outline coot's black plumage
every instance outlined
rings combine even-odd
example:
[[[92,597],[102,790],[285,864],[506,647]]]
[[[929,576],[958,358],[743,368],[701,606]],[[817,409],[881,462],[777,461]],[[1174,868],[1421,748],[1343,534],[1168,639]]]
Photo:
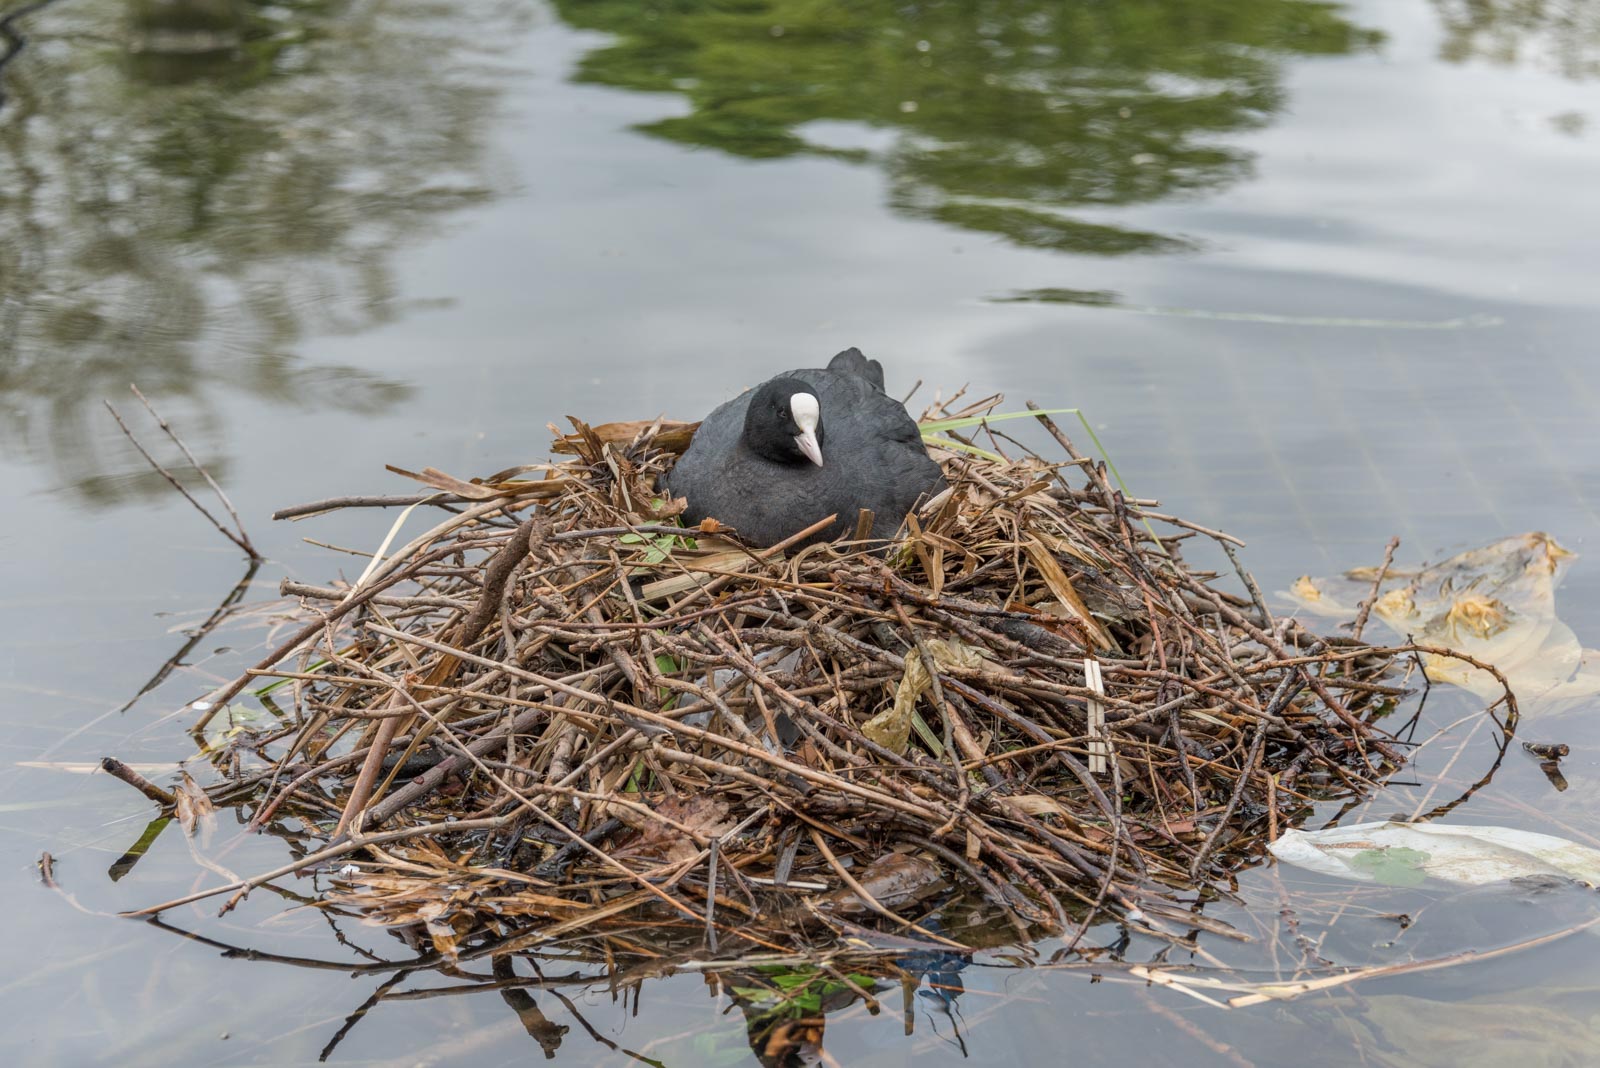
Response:
[[[882,366],[853,347],[835,356],[826,369],[799,369],[782,374],[718,407],[704,419],[687,451],[668,475],[670,494],[687,498],[686,525],[710,517],[735,528],[745,540],[771,546],[833,513],[839,518],[811,541],[832,540],[854,532],[861,508],[874,512],[872,538],[890,539],[919,499],[938,493],[946,485],[940,467],[928,457],[917,426],[901,404],[885,394]]]

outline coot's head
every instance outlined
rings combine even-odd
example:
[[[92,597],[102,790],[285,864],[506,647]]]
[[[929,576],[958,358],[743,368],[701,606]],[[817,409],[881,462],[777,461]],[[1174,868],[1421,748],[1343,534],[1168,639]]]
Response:
[[[749,405],[744,428],[744,440],[757,454],[780,463],[812,463],[822,467],[823,461],[821,447],[824,437],[819,400],[815,390],[797,378],[780,377],[769,381],[758,388]]]

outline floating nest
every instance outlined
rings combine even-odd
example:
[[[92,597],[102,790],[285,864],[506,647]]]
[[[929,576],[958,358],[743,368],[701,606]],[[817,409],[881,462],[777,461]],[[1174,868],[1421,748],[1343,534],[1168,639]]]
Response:
[[[1273,620],[1246,572],[1208,573],[1183,560],[1197,538],[1219,565],[1233,558],[1233,538],[1151,510],[1156,502],[1131,499],[1043,413],[1028,413],[1063,451],[1049,460],[985,425],[981,447],[949,427],[949,405],[923,417],[946,420],[935,448],[952,488],[908,520],[899,541],[746,547],[713,522],[685,530],[655,486],[694,431],[681,423],[581,425],[555,445],[572,459],[468,482],[425,470],[426,496],[326,501],[278,513],[293,518],[338,508],[402,505],[443,521],[407,541],[398,521],[358,582],[329,588],[285,583],[308,613],[300,630],[214,700],[219,707],[250,686],[283,717],[276,732],[232,734],[234,781],[217,786],[246,801],[254,823],[299,839],[305,854],[284,870],[234,884],[235,897],[293,868],[324,872],[325,904],[392,925],[421,925],[446,955],[482,931],[534,942],[601,936],[614,951],[658,956],[670,945],[727,960],[834,945],[959,944],[931,911],[960,897],[1011,941],[1054,933],[1072,939],[1098,917],[1169,935],[1190,925],[1193,894],[1227,894],[1235,871],[1322,798],[1357,796],[1402,762],[1376,721],[1404,691],[1386,681],[1398,651],[1309,633],[1293,620]]]

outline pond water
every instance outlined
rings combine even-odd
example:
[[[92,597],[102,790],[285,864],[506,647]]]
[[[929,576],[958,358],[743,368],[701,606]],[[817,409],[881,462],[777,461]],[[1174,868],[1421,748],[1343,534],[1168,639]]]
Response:
[[[1589,0],[1143,0],[1061,3],[364,0],[55,0],[6,24],[0,138],[0,571],[0,897],[15,919],[0,975],[6,1062],[32,1064],[528,1063],[740,1064],[754,1061],[741,1012],[694,973],[612,986],[602,968],[550,958],[543,972],[572,979],[517,1001],[482,968],[394,970],[411,952],[381,931],[332,927],[285,883],[218,919],[214,902],[167,915],[174,931],[113,918],[210,881],[173,832],[126,868],[151,807],[123,784],[80,772],[104,755],[165,766],[186,753],[187,703],[237,672],[274,622],[259,612],[200,642],[162,683],[140,693],[244,573],[243,561],[129,447],[101,403],[111,401],[153,446],[159,437],[126,387],[136,382],[221,480],[268,559],[246,591],[264,601],[284,576],[316,582],[360,572],[358,559],[321,545],[375,545],[390,521],[377,513],[273,525],[273,508],[337,494],[408,491],[383,465],[475,475],[545,458],[551,421],[697,416],[748,384],[855,344],[887,365],[893,391],[959,388],[1083,409],[1134,492],[1248,541],[1245,559],[1267,590],[1378,561],[1391,534],[1404,560],[1433,559],[1513,533],[1543,529],[1583,556],[1600,531],[1600,311],[1592,262],[1600,226],[1600,4]],[[1579,935],[1508,955],[1226,1013],[1175,992],[1049,966],[1050,945],[931,964],[920,992],[828,1015],[825,1064],[1013,1062],[1066,1055],[1078,1063],[1585,1065],[1600,1034],[1592,937]],[[1523,735],[1570,743],[1564,793],[1515,752],[1451,817],[1591,839],[1600,737],[1580,707],[1524,726]],[[1571,922],[1533,898],[1437,905],[1422,957],[1492,949]],[[1236,912],[1270,931],[1285,903],[1339,887],[1268,867],[1243,874]],[[1483,774],[1424,763],[1363,810],[1375,818],[1439,804],[1420,782],[1441,775],[1452,798]],[[1580,558],[1557,599],[1563,620],[1600,646],[1600,566]],[[1395,938],[1395,925],[1368,915],[1323,949],[1363,961]],[[222,862],[244,875],[285,863],[283,842],[245,835]],[[1477,707],[1466,695],[1442,694],[1444,723]],[[62,893],[41,886],[34,864],[50,851]],[[1235,953],[1202,937],[1197,963]]]

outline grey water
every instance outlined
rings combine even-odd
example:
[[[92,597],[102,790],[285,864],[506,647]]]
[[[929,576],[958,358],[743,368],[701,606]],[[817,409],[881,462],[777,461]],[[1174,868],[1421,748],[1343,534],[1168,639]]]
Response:
[[[1600,231],[1600,3],[1589,0],[1193,0],[954,2],[400,0],[59,0],[8,21],[0,45],[0,589],[0,899],[12,919],[0,958],[4,1059],[17,1065],[266,1064],[755,1063],[743,1018],[693,973],[611,989],[603,972],[520,1013],[478,976],[417,971],[358,1012],[395,973],[365,966],[406,955],[387,933],[333,926],[286,882],[220,918],[211,902],[166,917],[204,942],[114,916],[213,880],[169,832],[131,869],[117,865],[151,815],[142,797],[89,767],[106,754],[165,768],[191,751],[188,703],[237,672],[278,622],[270,607],[240,616],[147,694],[140,691],[244,574],[243,561],[129,447],[101,402],[110,400],[152,446],[162,442],[127,388],[137,382],[226,488],[269,562],[249,580],[247,601],[270,601],[282,577],[318,582],[359,574],[361,559],[327,546],[372,547],[390,523],[377,513],[274,525],[274,508],[332,495],[408,491],[383,465],[478,475],[547,457],[550,422],[698,416],[748,384],[855,344],[887,366],[893,391],[992,393],[1082,410],[1133,492],[1249,542],[1244,558],[1274,600],[1296,577],[1376,564],[1394,534],[1403,560],[1435,559],[1512,533],[1544,529],[1583,558],[1600,534],[1600,307],[1594,266]],[[1039,966],[1050,955],[980,957],[875,1014],[858,1003],[828,1014],[823,1062],[849,1065],[1123,1059],[1152,1064],[1582,1065],[1600,1035],[1592,954],[1582,936],[1438,972],[1398,976],[1278,1005],[1223,1011],[1177,993]],[[1593,825],[1598,734],[1577,709],[1533,731],[1572,744],[1565,793],[1514,752],[1453,816],[1571,834]],[[1560,615],[1586,645],[1600,645],[1600,564],[1580,557],[1557,598]],[[1508,917],[1468,910],[1433,952],[1490,948]],[[1240,874],[1246,897],[1268,918],[1303,884],[1268,869]],[[283,842],[246,836],[220,862],[243,875],[284,864]],[[42,886],[35,864],[48,850],[60,891]],[[1370,917],[1355,940],[1394,934]]]

